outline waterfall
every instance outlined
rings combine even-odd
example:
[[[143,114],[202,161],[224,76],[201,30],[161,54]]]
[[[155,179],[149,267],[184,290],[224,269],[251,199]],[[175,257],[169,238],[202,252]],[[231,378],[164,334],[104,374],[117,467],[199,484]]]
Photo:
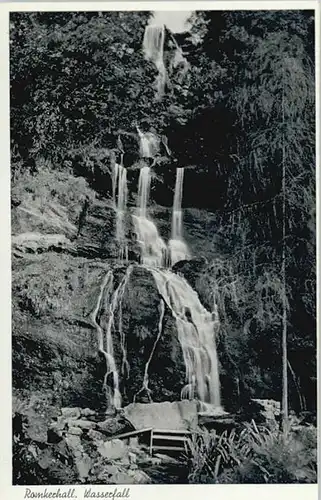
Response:
[[[191,397],[195,396],[200,400],[203,409],[222,412],[220,397],[220,387],[217,355],[215,337],[219,327],[218,314],[213,315],[205,309],[201,303],[197,294],[183,277],[175,274],[168,270],[149,269],[154,277],[159,293],[171,311],[176,321],[179,341],[182,349],[186,370],[186,378],[187,386],[182,391],[182,395],[187,394]]]
[[[139,177],[138,194],[138,212],[140,217],[146,218],[147,206],[149,197],[150,189],[151,177],[150,168],[146,166],[146,167],[141,168]]]
[[[184,168],[177,168],[176,173],[176,180],[175,187],[173,208],[172,219],[172,239],[182,239],[182,211],[181,209],[183,190]]]
[[[108,319],[106,327],[106,341],[111,350],[113,350],[112,334],[112,330],[115,329],[115,317],[117,309],[118,311],[118,331],[120,338],[120,344],[122,352],[122,375],[125,375],[125,369],[127,377],[129,374],[129,364],[127,360],[127,354],[125,342],[125,337],[123,332],[122,323],[122,303],[125,290],[129,281],[130,277],[133,267],[133,265],[129,265],[127,269],[125,274],[123,278],[114,292],[108,308]]]
[[[151,219],[147,217],[147,207],[149,198],[151,178],[151,171],[150,167],[144,167],[140,169],[138,192],[138,198],[136,212],[133,216],[133,220],[138,244],[139,244],[141,253],[141,262],[146,265],[158,267],[162,266],[166,259],[166,255],[167,249],[166,245],[158,233],[157,227]]]
[[[183,231],[182,210],[181,206],[182,204],[183,188],[184,172],[184,168],[177,168],[176,173],[176,180],[175,187],[173,208],[172,215],[172,236],[169,242],[169,249],[170,253],[171,265],[174,265],[176,262],[190,258],[189,250],[183,238]]]
[[[143,158],[154,158],[159,151],[160,145],[160,141],[156,134],[149,132],[144,133],[137,127],[136,126],[140,141],[140,156]]]
[[[128,248],[126,243],[125,226],[125,218],[127,203],[128,192],[127,183],[127,171],[123,164],[123,154],[121,157],[121,164],[114,163],[113,168],[112,182],[113,202],[116,212],[116,240],[119,246],[119,259],[128,261]],[[117,191],[117,199],[116,196],[116,189]]]
[[[152,402],[151,393],[151,391],[148,386],[149,382],[149,377],[148,373],[149,367],[151,361],[157,344],[161,336],[162,332],[164,315],[165,313],[165,308],[163,300],[161,300],[160,305],[160,316],[158,324],[158,334],[152,349],[149,357],[146,363],[144,372],[143,383],[142,387],[135,395],[133,401],[135,402],[138,395],[143,392],[147,392],[146,393],[150,401],[151,402]]]
[[[158,71],[158,75],[156,79],[157,97],[159,100],[163,95],[165,90],[166,76],[166,70],[164,62],[164,51],[165,29],[164,25],[156,25],[150,24],[146,26],[144,35],[143,46],[144,53],[145,59],[154,63]]]
[[[102,303],[104,294],[105,294],[107,303],[109,298],[112,293],[113,287],[113,275],[111,270],[109,270],[106,275],[102,283],[96,306],[91,316],[91,318],[96,328],[98,337],[98,345],[99,351],[104,355],[106,362],[106,370],[104,378],[103,387],[106,393],[107,402],[114,408],[121,408],[121,397],[119,389],[119,385],[118,374],[113,354],[113,344],[112,339],[107,332],[106,338],[104,340],[104,328],[102,327],[98,318],[102,309]],[[107,378],[109,374],[113,374],[113,386],[111,395],[108,385],[107,387]],[[105,343],[107,347],[103,347]]]
[[[114,154],[113,157],[111,159],[112,179],[112,193],[113,205],[116,210],[116,194],[118,177],[119,165],[116,161]]]

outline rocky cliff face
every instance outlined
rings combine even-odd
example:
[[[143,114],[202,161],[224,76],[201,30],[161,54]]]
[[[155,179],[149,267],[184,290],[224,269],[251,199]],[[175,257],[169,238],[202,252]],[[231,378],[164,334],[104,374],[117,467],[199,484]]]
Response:
[[[104,408],[106,403],[102,385],[105,372],[104,357],[99,353],[96,326],[92,319],[103,279],[108,271],[113,270],[115,289],[125,273],[125,267],[117,260],[118,250],[115,238],[115,212],[109,194],[99,195],[80,177],[44,169],[31,176],[25,176],[13,188],[12,226],[13,318],[13,385],[20,397],[28,398],[33,394],[42,394],[49,404],[89,406],[93,408]],[[121,389],[124,404],[135,401],[174,401],[179,399],[185,376],[185,369],[174,321],[168,307],[165,307],[161,338],[157,341],[160,316],[160,298],[151,274],[138,264],[139,257],[129,217],[126,222],[129,257],[133,267],[123,299],[121,311],[115,310],[114,344],[117,366],[121,366],[123,361],[120,335],[124,336],[129,370],[121,376]],[[185,235],[193,254],[211,256],[215,249],[208,232],[211,215],[196,209],[186,209],[185,214]],[[171,212],[169,208],[154,204],[151,208],[152,217],[156,220],[161,234],[167,240],[170,236]],[[148,392],[144,384],[145,368],[148,361]],[[136,201],[133,187],[131,191],[132,204]],[[121,313],[121,333],[118,325]]]

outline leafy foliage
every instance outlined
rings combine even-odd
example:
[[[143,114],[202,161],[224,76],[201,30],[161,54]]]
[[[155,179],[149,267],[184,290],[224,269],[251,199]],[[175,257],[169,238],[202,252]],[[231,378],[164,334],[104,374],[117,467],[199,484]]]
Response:
[[[244,426],[243,430],[226,432],[220,435],[207,431],[199,435],[195,435],[191,441],[189,459],[190,474],[188,479],[192,483],[309,483],[317,482],[317,474],[316,429],[311,427],[301,428],[299,436],[293,432],[286,438],[277,431],[272,431],[264,427],[258,428],[253,420],[251,423]]]

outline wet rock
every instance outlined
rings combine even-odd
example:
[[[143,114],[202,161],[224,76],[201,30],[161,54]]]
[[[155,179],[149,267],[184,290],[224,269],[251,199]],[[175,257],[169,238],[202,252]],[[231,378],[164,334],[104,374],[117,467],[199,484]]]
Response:
[[[199,276],[204,270],[207,264],[207,260],[203,257],[196,258],[189,260],[183,260],[178,262],[173,266],[172,270],[176,273],[182,274],[189,283],[195,288],[196,282]]]
[[[115,440],[107,441],[101,444],[97,449],[97,450],[103,458],[108,458],[106,459],[112,460],[123,459],[128,456],[128,449],[126,445],[123,441],[116,439]]]

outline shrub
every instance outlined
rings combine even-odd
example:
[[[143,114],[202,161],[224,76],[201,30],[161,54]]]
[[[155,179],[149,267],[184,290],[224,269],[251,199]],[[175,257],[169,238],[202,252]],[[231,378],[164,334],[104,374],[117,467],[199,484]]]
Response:
[[[219,435],[214,432],[203,432],[193,437],[190,442],[190,448],[188,457],[189,475],[189,482],[194,483],[314,483],[317,479],[317,472],[316,429],[312,427],[302,427],[299,433],[291,431],[286,437],[279,430],[272,431],[264,427],[258,428],[252,420],[252,424],[245,424],[243,431],[238,432],[234,430],[228,434],[225,432]]]

